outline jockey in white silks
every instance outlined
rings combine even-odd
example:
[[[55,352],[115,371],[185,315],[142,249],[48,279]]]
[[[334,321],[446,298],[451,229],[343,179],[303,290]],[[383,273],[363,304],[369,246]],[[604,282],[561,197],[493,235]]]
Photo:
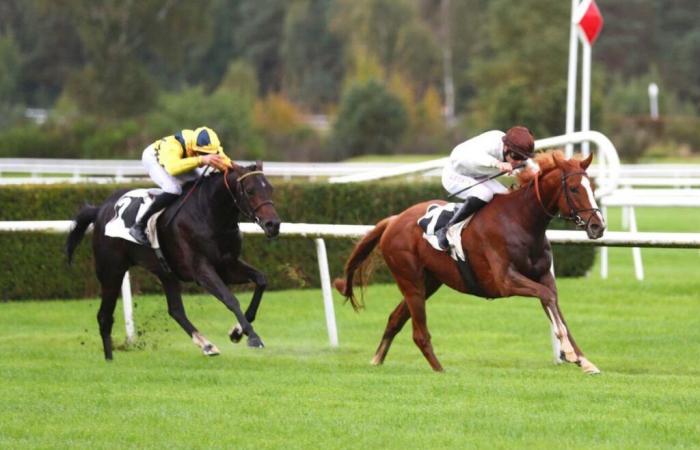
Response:
[[[451,153],[449,159],[442,172],[442,184],[449,193],[465,201],[461,207],[444,227],[435,232],[442,249],[446,250],[450,247],[446,235],[449,227],[464,220],[492,200],[494,194],[507,192],[507,188],[495,179],[485,180],[489,177],[501,173],[512,173],[516,167],[524,162],[530,170],[540,170],[532,158],[534,154],[534,138],[529,129],[517,125],[504,133],[498,130],[487,131],[456,146]]]

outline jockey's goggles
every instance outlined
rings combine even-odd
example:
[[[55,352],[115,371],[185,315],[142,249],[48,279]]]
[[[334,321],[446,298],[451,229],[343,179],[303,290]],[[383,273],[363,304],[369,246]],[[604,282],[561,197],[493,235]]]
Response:
[[[510,155],[513,160],[524,161],[530,158],[528,155],[518,150],[512,149],[514,148],[509,147],[507,151],[508,155],[509,153]]]

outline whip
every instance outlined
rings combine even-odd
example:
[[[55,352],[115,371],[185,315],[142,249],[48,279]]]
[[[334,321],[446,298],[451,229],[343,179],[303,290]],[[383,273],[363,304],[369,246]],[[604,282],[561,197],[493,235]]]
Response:
[[[527,163],[521,163],[516,166],[510,171],[503,171],[494,175],[492,175],[478,182],[468,186],[454,193],[448,195],[447,200],[458,195],[476,186],[504,175],[521,168],[527,166]]]

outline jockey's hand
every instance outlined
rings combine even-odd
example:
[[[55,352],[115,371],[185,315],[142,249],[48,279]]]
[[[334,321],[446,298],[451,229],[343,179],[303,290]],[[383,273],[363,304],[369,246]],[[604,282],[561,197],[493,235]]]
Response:
[[[507,162],[499,162],[498,164],[498,168],[501,172],[505,172],[510,173],[513,171],[513,167],[512,167],[511,163]]]
[[[227,168],[223,158],[216,154],[209,154],[202,157],[202,165],[209,166],[219,170],[223,172]]]

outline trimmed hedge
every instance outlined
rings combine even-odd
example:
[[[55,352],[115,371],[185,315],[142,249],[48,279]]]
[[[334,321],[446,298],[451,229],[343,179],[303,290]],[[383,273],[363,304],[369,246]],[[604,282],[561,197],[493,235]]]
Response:
[[[0,300],[31,298],[35,299],[96,297],[99,293],[99,286],[93,270],[90,234],[77,249],[73,266],[67,266],[63,252],[65,236],[26,232],[22,233],[0,233]],[[275,181],[275,206],[285,222],[372,224],[417,202],[432,198],[444,198],[443,188],[436,182],[400,183],[350,184],[303,183]],[[116,185],[78,185],[8,186],[0,188],[0,220],[63,220],[72,218],[85,203],[98,205],[116,189],[142,187],[134,184]],[[270,289],[319,286],[319,276],[314,241],[304,238],[285,238],[269,241],[262,237],[247,236],[244,242],[243,259],[267,273]],[[584,275],[593,264],[594,249],[587,247],[555,246],[555,269],[558,277]],[[354,239],[326,239],[331,276],[340,275],[346,259],[354,244]],[[130,272],[134,292],[160,292],[158,281],[144,270],[137,268]],[[390,281],[391,276],[384,264],[379,264],[374,275],[375,281]],[[199,292],[199,288],[192,283],[185,288],[193,292]]]

